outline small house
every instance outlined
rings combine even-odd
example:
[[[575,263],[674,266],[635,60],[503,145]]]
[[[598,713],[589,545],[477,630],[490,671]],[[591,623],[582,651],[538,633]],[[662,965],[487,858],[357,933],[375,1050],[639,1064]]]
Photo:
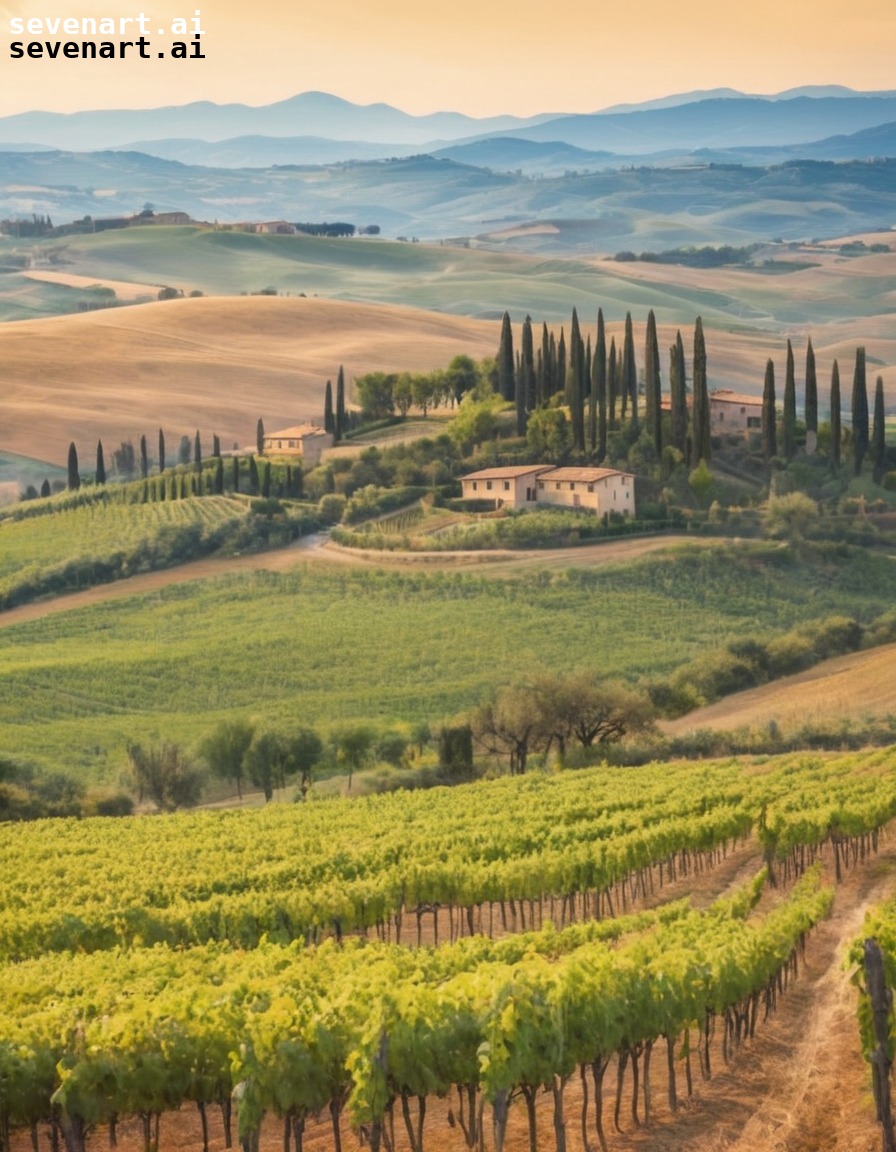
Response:
[[[762,417],[762,398],[738,393],[727,389],[721,389],[712,391],[709,396],[710,430],[712,435],[733,434],[744,434],[749,431],[761,429]]]
[[[515,509],[533,505],[537,499],[536,480],[539,475],[552,469],[550,465],[525,465],[521,466],[501,466],[483,469],[461,478],[463,500],[494,500],[496,508],[506,507]]]
[[[516,509],[541,505],[589,509],[599,516],[614,512],[624,516],[635,516],[634,476],[611,468],[595,467],[557,467],[549,465],[524,465],[486,468],[461,478],[463,500],[494,500],[495,507]]]
[[[614,512],[624,516],[635,516],[634,475],[610,468],[598,467],[558,467],[541,474],[537,480],[537,498],[539,502],[558,506],[591,509],[599,516]]]
[[[301,455],[305,468],[313,468],[319,464],[323,451],[333,445],[333,436],[317,425],[303,424],[264,434],[264,453],[275,455]]]

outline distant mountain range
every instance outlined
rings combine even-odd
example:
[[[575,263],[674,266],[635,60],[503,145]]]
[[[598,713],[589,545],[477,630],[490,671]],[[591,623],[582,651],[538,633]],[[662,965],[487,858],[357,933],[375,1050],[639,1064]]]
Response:
[[[525,119],[509,116],[476,119],[449,111],[414,117],[386,104],[361,106],[322,92],[309,92],[263,107],[202,102],[153,109],[84,111],[67,114],[34,111],[0,119],[0,147],[41,145],[78,151],[125,149],[179,159],[177,148],[194,148],[197,142],[225,146],[205,153],[208,163],[245,166],[248,155],[253,163],[316,163],[437,151],[450,145],[509,137],[543,143],[562,143],[585,151],[635,157],[664,151],[801,145],[836,135],[848,135],[896,121],[896,92],[862,93],[825,86],[768,96],[749,96],[727,89],[676,95],[657,101],[581,115],[547,113]],[[272,139],[288,140],[282,159],[274,160]]]
[[[691,93],[587,115],[473,118],[450,112],[414,117],[384,104],[359,106],[323,93],[307,93],[262,108],[204,103],[158,109],[80,112],[67,115],[33,112],[0,119],[0,218],[49,214],[55,222],[133,214],[149,201],[158,211],[179,210],[205,221],[336,220],[381,227],[383,235],[441,239],[497,234],[518,224],[563,222],[563,226],[496,242],[548,251],[634,248],[667,248],[685,244],[741,244],[772,239],[822,237],[896,226],[896,162],[868,164],[896,156],[896,91],[869,94],[825,86],[760,97],[724,90]]]

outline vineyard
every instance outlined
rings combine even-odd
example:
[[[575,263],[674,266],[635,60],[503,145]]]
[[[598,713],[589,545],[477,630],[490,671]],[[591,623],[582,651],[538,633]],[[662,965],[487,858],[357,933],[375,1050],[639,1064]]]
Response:
[[[393,572],[309,564],[281,573],[262,572],[191,583],[0,630],[0,751],[51,769],[77,770],[85,780],[115,783],[126,761],[125,742],[164,739],[195,746],[220,720],[240,713],[272,727],[306,723],[325,733],[342,724],[410,725],[424,720],[432,725],[480,704],[497,685],[517,683],[520,668],[554,674],[595,668],[608,677],[660,677],[736,638],[749,639],[823,617],[848,602],[857,619],[869,621],[896,601],[896,567],[884,556],[849,551],[802,558],[775,546],[731,545],[679,550],[601,569],[526,572],[509,578],[448,572]]]
[[[263,1118],[279,1118],[285,1148],[300,1150],[313,1126],[315,1147],[340,1149],[352,1130],[373,1149],[504,1148],[510,1115],[524,1116],[530,1149],[609,1149],[616,1131],[658,1122],[671,1114],[760,1031],[797,973],[809,933],[831,910],[833,884],[874,856],[882,829],[896,814],[896,752],[887,749],[842,756],[797,756],[502,779],[426,793],[120,821],[58,821],[9,828],[0,857],[5,883],[0,899],[0,1137],[8,1148],[14,1129],[79,1152],[97,1125],[108,1126],[110,1140],[129,1116],[140,1120],[146,1149],[158,1147],[160,1115],[193,1102],[208,1147],[212,1107],[229,1148],[235,1129],[248,1152],[258,1147]],[[702,910],[686,899],[663,900],[731,859],[765,865]],[[538,1128],[546,1101],[552,1141]]]
[[[244,501],[218,496],[139,504],[126,503],[123,499],[79,499],[66,495],[53,501],[40,502],[44,514],[17,518],[10,515],[0,519],[0,609],[47,592],[88,585],[179,562],[204,550],[213,551],[224,532],[245,520],[248,508]]]

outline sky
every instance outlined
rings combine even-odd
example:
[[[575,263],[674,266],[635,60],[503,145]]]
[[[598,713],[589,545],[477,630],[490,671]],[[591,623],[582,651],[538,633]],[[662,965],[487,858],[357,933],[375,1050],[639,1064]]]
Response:
[[[0,115],[38,109],[64,112],[93,108],[139,108],[207,100],[261,105],[309,90],[327,91],[357,103],[387,102],[415,114],[451,109],[473,116],[595,111],[619,103],[634,103],[690,90],[729,87],[752,93],[775,93],[797,86],[839,84],[865,91],[893,88],[896,4],[888,0],[752,0],[747,5],[714,0],[641,0],[636,4],[597,5],[593,0],[568,0],[561,6],[535,0],[377,0],[258,0],[251,4],[234,0],[0,0],[3,54],[0,66]],[[60,32],[12,34],[11,20],[136,17],[142,11],[151,27],[150,58],[117,60],[11,59],[10,42],[82,39]],[[192,18],[199,8],[205,59],[171,60],[171,21]],[[131,39],[109,34],[95,39]]]

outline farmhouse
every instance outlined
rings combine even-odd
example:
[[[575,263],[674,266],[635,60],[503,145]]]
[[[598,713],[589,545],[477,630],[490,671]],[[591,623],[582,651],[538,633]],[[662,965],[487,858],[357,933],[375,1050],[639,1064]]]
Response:
[[[296,455],[302,457],[304,466],[308,468],[316,467],[320,462],[323,451],[333,445],[333,436],[317,425],[304,424],[265,434],[263,444],[265,453],[284,455]]]
[[[709,393],[710,429],[712,434],[741,433],[761,428],[762,402],[758,397],[745,395],[726,389],[720,389]]]
[[[522,508],[537,501],[536,479],[539,475],[552,470],[551,465],[526,465],[524,466],[505,466],[488,468],[470,474],[462,478],[462,498],[466,500],[487,500],[494,499],[496,507]]]
[[[635,515],[634,475],[610,468],[594,467],[557,467],[546,465],[484,468],[462,478],[462,498],[466,500],[494,500],[496,508],[521,508],[538,504],[593,510],[598,515],[614,512],[627,516]]]

